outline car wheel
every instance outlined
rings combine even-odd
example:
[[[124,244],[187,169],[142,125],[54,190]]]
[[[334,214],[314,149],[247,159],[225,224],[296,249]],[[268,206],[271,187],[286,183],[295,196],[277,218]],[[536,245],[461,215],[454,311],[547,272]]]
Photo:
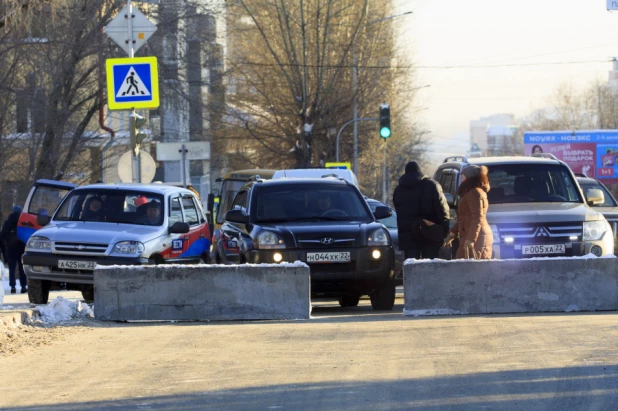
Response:
[[[375,292],[370,295],[371,304],[374,310],[392,310],[394,304],[396,292],[396,286],[394,280],[390,280],[381,285]]]
[[[164,261],[161,255],[154,255],[149,258],[149,263],[153,265],[159,265],[164,264]]]
[[[92,287],[90,288],[84,289],[81,291],[83,299],[84,299],[86,303],[93,303],[94,301],[94,288]]]
[[[354,307],[358,306],[360,298],[360,296],[356,295],[345,295],[347,296],[340,297],[338,301],[341,307]]]
[[[210,257],[208,253],[203,253],[200,258],[199,263],[200,264],[210,264]]]
[[[49,296],[50,285],[49,281],[39,280],[28,280],[28,296],[30,303],[37,304],[47,304]]]

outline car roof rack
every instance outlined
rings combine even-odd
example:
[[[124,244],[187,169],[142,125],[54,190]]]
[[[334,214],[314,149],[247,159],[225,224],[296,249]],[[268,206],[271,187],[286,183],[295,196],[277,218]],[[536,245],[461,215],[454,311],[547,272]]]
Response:
[[[534,153],[529,156],[539,158],[545,158],[555,160],[559,160],[556,156],[550,153]]]
[[[443,163],[446,163],[452,161],[468,162],[468,160],[466,156],[449,156],[444,159]]]

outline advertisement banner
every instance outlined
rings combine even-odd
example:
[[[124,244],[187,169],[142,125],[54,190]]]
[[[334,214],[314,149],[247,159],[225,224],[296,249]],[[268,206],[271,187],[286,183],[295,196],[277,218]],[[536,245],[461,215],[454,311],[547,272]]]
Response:
[[[574,173],[598,179],[607,184],[618,184],[618,130],[593,130],[591,131],[558,131],[528,132],[524,133],[524,154],[529,155],[535,153],[549,153],[568,164]]]

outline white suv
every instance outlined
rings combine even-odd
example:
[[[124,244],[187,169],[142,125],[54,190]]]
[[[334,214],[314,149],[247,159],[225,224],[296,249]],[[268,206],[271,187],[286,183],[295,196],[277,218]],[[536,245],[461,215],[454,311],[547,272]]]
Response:
[[[125,265],[209,262],[210,235],[206,216],[196,195],[191,190],[158,184],[147,185],[133,184],[121,184],[113,185],[95,184],[72,189],[62,200],[51,218],[42,213],[37,216],[37,222],[43,227],[29,237],[23,257],[24,269],[28,277],[28,290],[30,302],[41,305],[47,302],[50,289],[61,288],[81,290],[85,300],[93,300],[93,273],[96,265]],[[35,192],[28,200],[38,198]],[[31,207],[27,207],[26,212],[31,211]]]
[[[604,215],[589,206],[603,203],[604,195],[600,190],[592,189],[583,193],[570,168],[563,162],[552,156],[540,157],[489,157],[468,159],[464,157],[447,157],[434,174],[434,179],[440,183],[451,207],[451,218],[456,218],[457,192],[460,182],[461,171],[469,165],[487,165],[491,189],[488,194],[489,208],[486,217],[494,233],[493,258],[527,258],[539,256],[579,256],[591,253],[597,256],[614,254],[614,238],[611,228]]]

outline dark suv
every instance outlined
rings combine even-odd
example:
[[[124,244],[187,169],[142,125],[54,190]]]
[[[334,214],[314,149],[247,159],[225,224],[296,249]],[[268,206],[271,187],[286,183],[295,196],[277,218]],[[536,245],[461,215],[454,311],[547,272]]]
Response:
[[[341,178],[328,178],[263,180],[252,181],[243,186],[236,196],[222,226],[222,235],[216,240],[225,244],[213,244],[217,249],[226,250],[220,257],[223,263],[272,263],[302,261],[310,266],[312,297],[337,297],[341,306],[357,306],[361,295],[369,295],[373,309],[379,310],[391,310],[395,299],[394,264],[394,250],[389,232],[376,220],[387,217],[392,213],[388,207],[378,207],[372,212],[357,187]]]
[[[539,156],[488,157],[468,159],[464,157],[448,157],[438,168],[433,178],[441,184],[449,205],[453,208],[451,218],[456,218],[457,193],[462,169],[472,164],[487,166],[491,189],[488,194],[489,207],[486,219],[493,230],[493,258],[527,258],[539,256],[581,256],[591,253],[597,256],[614,254],[614,237],[611,228],[603,214],[590,207],[603,203],[604,194],[598,189],[592,188],[583,193],[568,165],[549,154]]]

